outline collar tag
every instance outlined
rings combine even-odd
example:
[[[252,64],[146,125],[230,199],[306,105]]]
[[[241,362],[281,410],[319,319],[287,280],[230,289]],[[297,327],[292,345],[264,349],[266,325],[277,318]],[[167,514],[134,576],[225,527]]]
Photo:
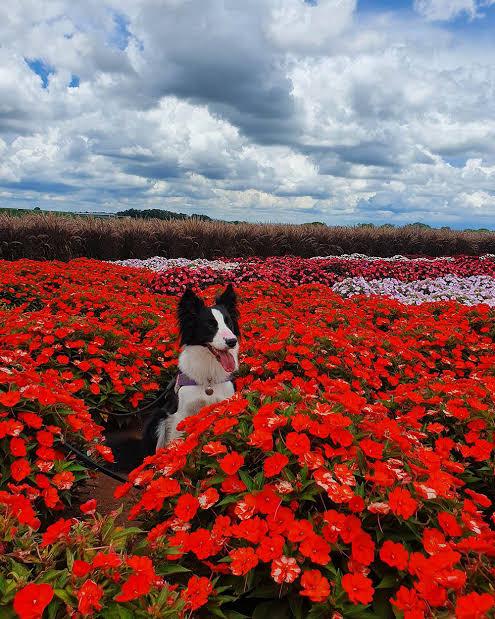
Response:
[[[176,379],[175,386],[175,393],[177,394],[181,387],[188,386],[200,386],[195,381],[186,374],[182,372],[179,372]],[[210,379],[205,387],[205,391],[206,395],[212,395],[214,391],[211,380]],[[214,383],[217,384],[221,384],[232,381],[232,375],[229,375],[227,379],[221,383]]]

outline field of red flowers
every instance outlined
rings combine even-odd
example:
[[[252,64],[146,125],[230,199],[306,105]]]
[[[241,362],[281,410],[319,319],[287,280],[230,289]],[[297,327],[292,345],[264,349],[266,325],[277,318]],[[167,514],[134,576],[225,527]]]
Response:
[[[495,607],[495,347],[495,309],[482,305],[468,307],[452,301],[409,306],[381,297],[342,299],[321,282],[291,287],[264,280],[237,284],[241,305],[242,351],[237,396],[184,421],[186,439],[147,459],[116,492],[115,513],[100,513],[96,501],[78,499],[90,472],[64,450],[63,438],[102,461],[113,459],[103,437],[111,412],[130,411],[152,398],[172,373],[178,351],[174,315],[177,297],[151,292],[154,276],[146,271],[82,259],[68,263],[0,262],[0,617],[28,619],[75,617],[130,618],[137,617],[312,618],[458,617],[464,619],[492,617]],[[125,495],[132,506],[126,527],[116,522],[120,501]],[[219,286],[210,286],[203,293],[210,300]]]

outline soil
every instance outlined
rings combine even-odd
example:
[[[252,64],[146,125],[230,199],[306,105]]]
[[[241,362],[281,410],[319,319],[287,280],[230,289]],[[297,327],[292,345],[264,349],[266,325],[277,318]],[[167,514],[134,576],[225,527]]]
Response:
[[[117,500],[114,496],[114,492],[123,482],[116,480],[101,472],[97,471],[91,473],[91,477],[79,491],[77,504],[65,512],[65,518],[81,516],[78,505],[90,499],[97,499],[98,511],[101,515],[106,515],[122,507],[122,511],[116,518],[116,523],[122,526],[128,522],[129,511],[138,498],[138,489],[133,489],[124,497]],[[110,430],[106,434],[107,444],[112,447],[116,461],[112,466],[105,463],[105,466],[125,479],[129,471],[137,465],[138,459],[130,467],[126,465],[124,453],[125,449],[136,452],[139,448],[139,444],[141,437],[143,421],[138,419],[126,428]],[[138,521],[133,521],[134,527],[139,525]]]
[[[106,515],[122,506],[122,512],[116,517],[116,523],[121,526],[125,525],[128,521],[128,514],[137,496],[137,490],[131,490],[129,494],[121,499],[114,499],[114,493],[116,488],[121,485],[121,482],[112,479],[101,473],[96,473],[93,479],[89,480],[81,490],[79,497],[81,503],[93,498],[97,500],[98,508],[98,512],[103,515]],[[138,524],[133,520],[134,525]]]

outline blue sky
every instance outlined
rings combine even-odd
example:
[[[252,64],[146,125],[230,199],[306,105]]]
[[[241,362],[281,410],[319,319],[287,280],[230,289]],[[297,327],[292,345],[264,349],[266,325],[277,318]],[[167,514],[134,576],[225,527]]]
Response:
[[[127,208],[160,208],[227,219],[301,222],[319,220],[331,224],[424,222],[436,226],[495,228],[495,0],[250,0],[242,4],[234,0],[119,0],[41,3],[24,0],[0,7],[0,205],[27,208],[36,205],[46,209],[115,211]]]

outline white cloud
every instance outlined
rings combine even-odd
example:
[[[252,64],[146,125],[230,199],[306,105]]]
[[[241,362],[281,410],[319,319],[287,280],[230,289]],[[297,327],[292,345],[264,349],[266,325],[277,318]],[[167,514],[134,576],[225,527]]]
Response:
[[[357,4],[356,0],[321,0],[315,5],[305,3],[300,0],[277,0],[272,3],[271,19],[268,26],[269,35],[278,46],[285,50],[304,52],[322,51],[351,26]]]
[[[482,16],[482,9],[494,4],[494,0],[414,0],[414,7],[417,12],[428,20],[433,21],[448,21],[462,15],[466,16],[471,19]]]
[[[362,17],[354,0],[320,0],[315,7],[298,0],[254,0],[240,5],[236,0],[203,0],[200,20],[193,0],[130,0],[109,2],[56,0],[43,4],[30,0],[0,6],[0,186],[2,204],[80,209],[169,208],[230,219],[317,220],[339,223],[366,221],[401,223],[418,220],[461,225],[475,218],[483,225],[493,221],[495,188],[495,117],[493,44],[451,34],[446,27],[418,18],[412,24],[397,13]],[[40,59],[52,69],[46,89],[24,60]],[[75,74],[80,78],[79,88],[68,87]]]

